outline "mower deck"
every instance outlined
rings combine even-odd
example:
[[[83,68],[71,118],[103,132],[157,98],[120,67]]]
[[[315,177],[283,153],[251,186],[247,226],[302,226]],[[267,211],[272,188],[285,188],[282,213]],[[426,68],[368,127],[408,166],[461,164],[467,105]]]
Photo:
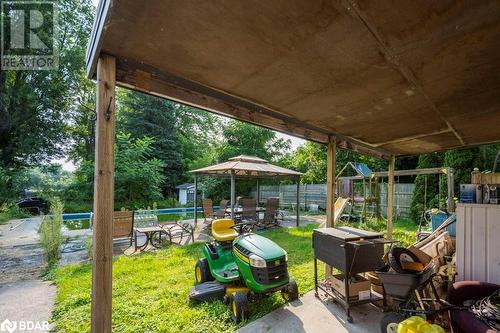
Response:
[[[217,281],[209,281],[194,286],[190,288],[189,294],[189,298],[198,301],[210,301],[218,299],[223,301],[225,294],[225,285]]]

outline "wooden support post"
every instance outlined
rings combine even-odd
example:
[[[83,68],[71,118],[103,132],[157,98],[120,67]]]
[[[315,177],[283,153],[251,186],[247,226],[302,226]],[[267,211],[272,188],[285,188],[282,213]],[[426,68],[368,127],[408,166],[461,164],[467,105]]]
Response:
[[[96,109],[97,115],[95,137],[95,161],[94,196],[93,255],[91,319],[91,333],[110,333],[112,328],[112,265],[113,249],[112,244],[114,197],[114,153],[115,131],[115,76],[116,64],[114,56],[100,55],[97,67],[97,94]]]
[[[453,169],[449,167],[447,169],[446,167],[447,183],[447,209],[449,213],[454,212],[455,212],[454,190],[454,178]]]
[[[235,181],[235,175],[234,170],[231,170],[231,211],[231,219],[235,220],[235,216],[234,211],[236,203]]]
[[[195,173],[194,178],[194,217],[195,227],[197,224],[197,220],[198,220],[197,216],[198,202],[198,177]]]
[[[334,227],[334,207],[336,180],[335,181],[336,159],[336,138],[331,137],[328,144],[327,151],[327,201],[326,205],[327,213],[326,227]]]
[[[392,239],[393,226],[394,212],[394,183],[395,161],[395,156],[391,156],[389,163],[388,177],[387,204],[387,238]]]
[[[334,227],[335,211],[335,193],[336,181],[335,177],[336,169],[336,139],[330,136],[327,148],[327,201],[326,206],[327,212],[326,227]],[[330,265],[325,265],[325,278],[331,278],[332,273],[332,269]]]

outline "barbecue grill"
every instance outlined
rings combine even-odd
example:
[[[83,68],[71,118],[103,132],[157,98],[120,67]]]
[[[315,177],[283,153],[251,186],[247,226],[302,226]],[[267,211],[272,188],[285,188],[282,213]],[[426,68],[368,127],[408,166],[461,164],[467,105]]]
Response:
[[[353,300],[349,294],[349,282],[352,276],[358,273],[362,273],[377,270],[383,266],[384,244],[390,244],[395,242],[384,238],[382,233],[367,231],[349,227],[338,227],[336,228],[323,228],[315,229],[313,233],[314,265],[314,273],[316,294],[318,297],[318,289],[337,300],[346,309],[347,319],[351,323],[350,306],[376,301],[381,299],[370,296],[370,298],[362,300],[361,299]],[[344,274],[345,296],[333,289],[327,289],[318,283],[317,262],[319,260],[341,271]],[[383,297],[384,303],[385,306],[385,297]]]

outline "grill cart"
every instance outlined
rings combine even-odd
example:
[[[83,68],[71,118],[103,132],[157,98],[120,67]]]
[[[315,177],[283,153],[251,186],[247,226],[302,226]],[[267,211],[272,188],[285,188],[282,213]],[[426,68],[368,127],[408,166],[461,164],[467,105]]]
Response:
[[[336,228],[323,228],[315,229],[313,233],[314,267],[314,273],[316,297],[319,289],[340,303],[346,310],[348,323],[354,321],[350,315],[350,307],[357,305],[381,300],[385,303],[385,297],[375,297],[370,290],[370,282],[358,274],[377,270],[384,266],[383,258],[384,252],[384,245],[397,242],[383,238],[383,234],[347,227],[338,227]],[[322,285],[318,283],[317,262],[319,260],[341,271],[342,274],[332,276],[331,280]]]

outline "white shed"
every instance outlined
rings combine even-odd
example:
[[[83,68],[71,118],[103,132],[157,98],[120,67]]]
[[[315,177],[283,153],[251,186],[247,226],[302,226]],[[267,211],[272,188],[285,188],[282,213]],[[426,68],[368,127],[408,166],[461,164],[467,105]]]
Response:
[[[183,183],[175,188],[179,191],[178,196],[178,200],[180,204],[184,205],[188,203],[189,202],[193,202],[194,198],[194,184],[192,183]]]

